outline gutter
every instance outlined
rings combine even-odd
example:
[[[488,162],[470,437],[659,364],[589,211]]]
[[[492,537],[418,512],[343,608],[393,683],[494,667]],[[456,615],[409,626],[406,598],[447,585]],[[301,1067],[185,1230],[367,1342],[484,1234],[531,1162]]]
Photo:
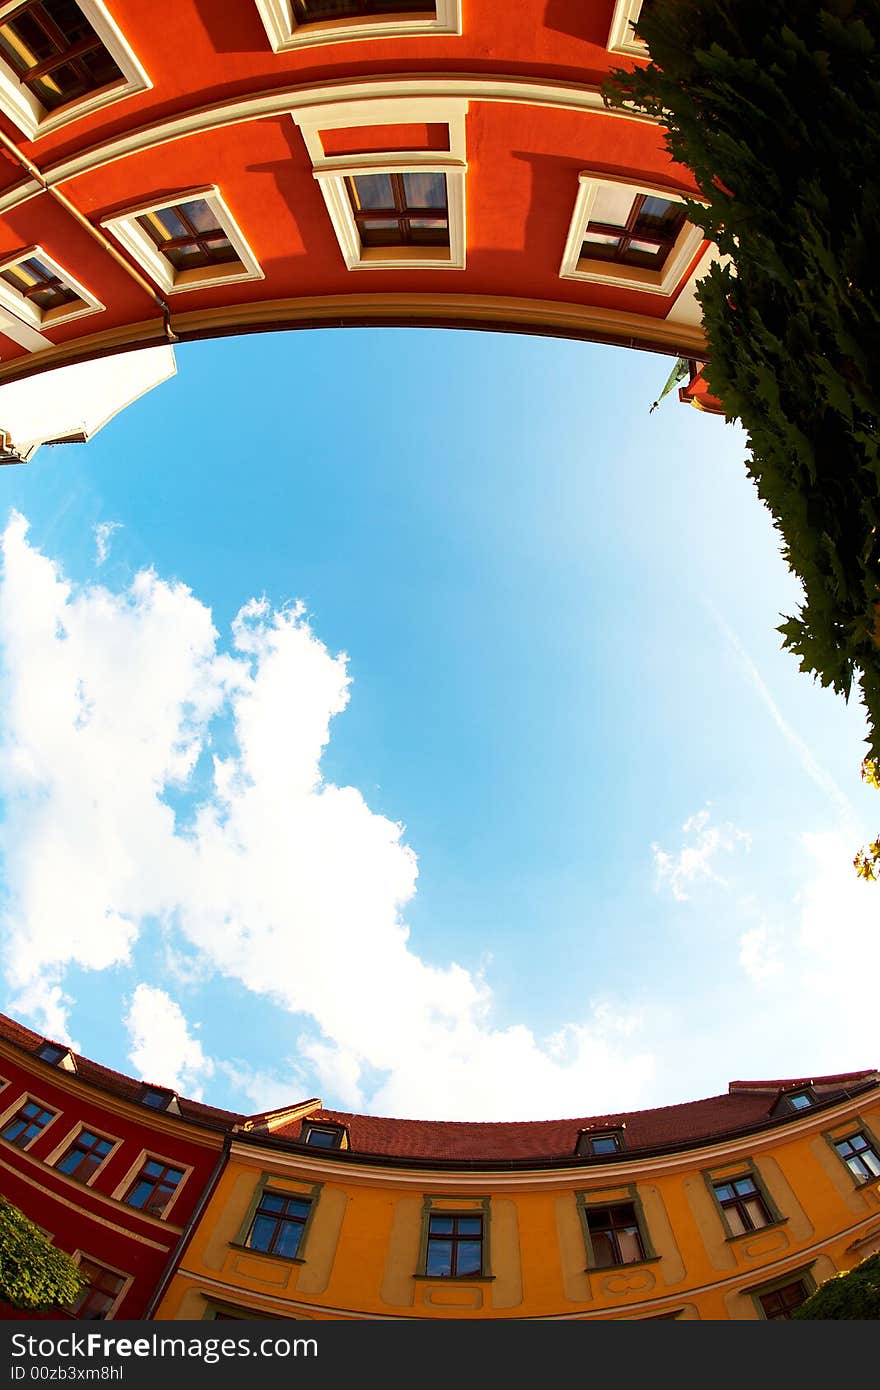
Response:
[[[224,1138],[223,1145],[211,1176],[172,1253],[162,1277],[143,1314],[143,1320],[153,1320],[153,1315],[165,1293],[188,1247],[200,1219],[217,1186],[228,1159],[231,1143],[231,1137],[228,1133]]]
[[[21,152],[13,140],[0,129],[0,142],[14,158],[22,169],[39,184],[42,189],[59,203],[65,210],[139,286],[157,305],[161,311],[166,341],[172,344],[179,341],[170,324],[171,311],[167,302],[147,279],[129,262],[100,229],[96,228],[93,224],[59,188],[51,184],[36,164]]]

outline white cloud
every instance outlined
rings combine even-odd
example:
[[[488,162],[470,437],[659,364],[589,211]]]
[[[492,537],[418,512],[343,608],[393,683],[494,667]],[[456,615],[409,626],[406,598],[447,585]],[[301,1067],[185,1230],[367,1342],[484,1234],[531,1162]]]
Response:
[[[162,989],[140,982],[134,991],[123,1019],[130,1041],[129,1060],[137,1076],[152,1083],[170,1088],[196,1099],[201,1099],[203,1082],[211,1077],[215,1070],[213,1061],[205,1055],[200,1042],[191,1035],[187,1021],[178,1004]]]
[[[759,925],[744,932],[739,941],[739,955],[740,963],[747,974],[757,983],[773,980],[783,972],[783,965],[777,942],[766,925]]]
[[[116,530],[121,529],[122,523],[114,521],[98,523],[94,528],[96,547],[96,565],[101,566],[108,558],[111,537]]]
[[[99,970],[127,962],[146,921],[157,921],[211,969],[311,1022],[297,1049],[309,1089],[331,1088],[336,1104],[402,1114],[455,1118],[530,1118],[635,1106],[655,1067],[608,1003],[542,1041],[525,1026],[494,1027],[491,992],[485,980],[458,965],[428,965],[411,946],[403,914],[415,891],[418,865],[399,824],[372,812],[358,790],[325,782],[320,765],[333,717],[346,707],[350,685],[345,656],[330,656],[297,606],[274,612],[263,599],[247,602],[232,625],[232,653],[220,653],[209,610],[184,587],[143,571],[123,594],[95,585],[75,590],[53,563],[28,544],[24,519],[14,514],[3,537],[4,571],[0,597],[0,639],[4,654],[0,791],[7,805],[0,840],[6,866],[5,969],[20,999],[53,994],[60,1022],[68,966]],[[163,1041],[154,1021],[178,1008],[154,983],[139,985],[130,1010],[137,1064],[200,1085],[210,1067],[179,1015],[171,1032],[184,1050],[155,1051]],[[165,797],[169,787],[187,790],[202,755],[213,764],[211,787],[181,830]],[[220,758],[210,744],[216,718],[232,722],[233,750]],[[272,1077],[249,1081],[265,1104]]]
[[[714,883],[722,885],[726,882],[716,871],[716,861],[721,853],[732,853],[738,846],[748,847],[750,839],[747,833],[728,823],[716,825],[711,822],[711,809],[707,806],[684,822],[682,829],[687,841],[677,853],[668,853],[653,843],[652,851],[657,887],[668,887],[675,901],[688,901],[692,888],[701,883]]]

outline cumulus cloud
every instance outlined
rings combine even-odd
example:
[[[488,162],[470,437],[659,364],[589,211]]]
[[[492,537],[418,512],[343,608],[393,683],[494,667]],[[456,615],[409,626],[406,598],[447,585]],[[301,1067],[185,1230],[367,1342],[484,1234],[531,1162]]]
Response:
[[[180,1007],[164,990],[141,982],[134,990],[123,1019],[130,1041],[129,1060],[136,1074],[142,1079],[186,1094],[195,1099],[202,1099],[203,1082],[214,1074],[214,1063],[204,1052],[200,1042],[191,1035],[188,1023]]]
[[[346,657],[328,653],[299,605],[274,611],[263,598],[245,602],[232,625],[230,650],[223,651],[209,611],[185,586],[142,571],[123,593],[98,585],[75,588],[52,561],[28,543],[26,520],[13,514],[4,534],[0,627],[4,664],[0,695],[0,792],[7,806],[0,837],[6,872],[4,963],[9,985],[20,1000],[51,999],[57,1034],[65,1018],[65,975],[71,965],[96,971],[127,963],[147,924],[156,922],[177,941],[191,972],[193,960],[298,1016],[300,1085],[329,1088],[337,1104],[393,1113],[453,1118],[536,1117],[636,1105],[654,1066],[607,1003],[542,1040],[525,1026],[496,1027],[488,982],[457,964],[430,965],[411,947],[404,912],[416,889],[417,862],[399,824],[371,811],[358,789],[328,783],[320,769],[333,718],[346,707],[351,692]],[[200,1087],[211,1068],[173,1001],[155,984],[142,983],[128,1006],[137,1065]],[[277,1102],[273,1078],[251,1074],[242,1080],[261,1107]],[[162,1018],[177,1043],[162,1052]]]
[[[751,839],[747,833],[728,823],[718,825],[712,823],[710,807],[707,806],[684,822],[682,829],[686,841],[678,852],[670,854],[655,844],[651,846],[657,887],[667,887],[676,901],[687,901],[693,888],[702,883],[724,884],[725,880],[717,872],[716,864],[720,855],[732,852],[739,847],[748,847]]]

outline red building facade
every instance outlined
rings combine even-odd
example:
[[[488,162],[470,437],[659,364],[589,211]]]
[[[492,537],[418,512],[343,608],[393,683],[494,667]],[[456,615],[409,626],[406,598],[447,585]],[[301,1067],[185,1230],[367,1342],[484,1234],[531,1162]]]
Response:
[[[88,1283],[71,1313],[78,1318],[142,1318],[208,1188],[219,1172],[226,1132],[238,1116],[177,1097],[172,1091],[137,1082],[81,1057],[0,1015],[0,1192],[48,1233],[55,1245],[74,1256]],[[5,1316],[24,1316],[7,1309]]]
[[[679,201],[696,190],[690,171],[671,162],[656,123],[604,107],[601,88],[610,70],[645,59],[630,27],[641,0],[425,0],[404,4],[388,0],[154,0],[0,0],[0,382],[133,347],[262,329],[345,324],[447,325],[559,334],[701,358],[705,348],[693,286],[712,254]]]

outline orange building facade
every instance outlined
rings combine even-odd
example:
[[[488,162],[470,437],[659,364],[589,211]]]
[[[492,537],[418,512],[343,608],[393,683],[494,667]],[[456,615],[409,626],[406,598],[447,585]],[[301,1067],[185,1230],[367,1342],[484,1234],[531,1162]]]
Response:
[[[532,1123],[460,1123],[399,1120],[334,1112],[313,1099],[251,1117],[187,1100],[160,1086],[124,1077],[0,1016],[0,1190],[81,1264],[86,1282],[76,1305],[47,1315],[81,1319],[381,1319],[432,1318],[753,1320],[787,1318],[816,1285],[880,1249],[880,1073],[874,1070],[812,1079],[731,1083],[727,1094],[654,1110]]]
[[[644,49],[631,33],[641,0],[422,0],[406,5],[385,0],[154,0],[0,0],[0,382],[129,349],[254,330],[348,324],[446,325],[555,334],[702,358],[706,350],[693,288],[713,252],[686,217],[680,198],[696,193],[691,173],[669,160],[658,125],[637,115],[605,109],[600,89],[612,68],[644,61]]]

